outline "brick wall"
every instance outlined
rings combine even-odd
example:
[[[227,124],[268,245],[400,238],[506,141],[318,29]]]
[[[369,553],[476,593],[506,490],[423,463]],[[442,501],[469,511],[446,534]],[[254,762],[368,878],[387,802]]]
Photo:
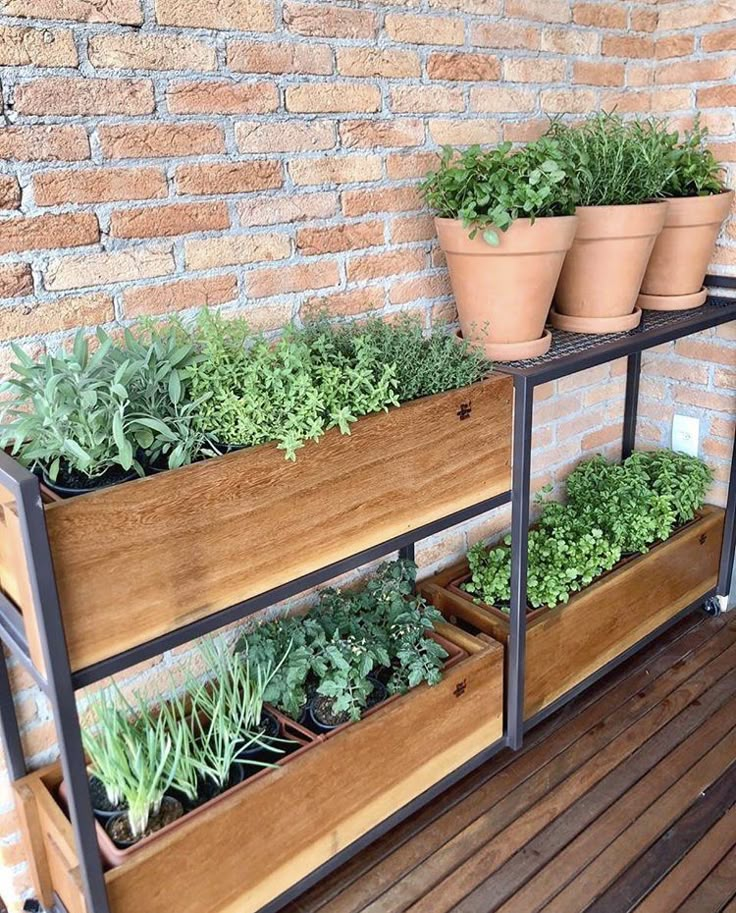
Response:
[[[0,160],[0,364],[8,365],[10,339],[38,347],[63,342],[78,326],[118,326],[139,317],[214,305],[245,314],[257,328],[274,329],[322,304],[348,316],[411,309],[428,321],[454,316],[446,275],[415,181],[435,159],[439,145],[528,139],[542,131],[548,114],[608,109],[669,114],[686,124],[701,109],[721,158],[736,163],[735,117],[736,9],[731,2],[599,2],[595,0],[388,0],[338,3],[252,0],[0,0],[0,80],[3,96]],[[702,451],[715,462],[721,480],[714,497],[723,498],[722,478],[733,429],[736,334],[725,331],[682,344],[676,360],[669,348],[647,356],[640,433],[645,442],[666,444],[673,408],[700,415],[704,405],[713,407]],[[624,365],[616,363],[539,390],[535,431],[536,483],[557,482],[583,453],[617,449]],[[0,893],[14,913],[29,886],[6,780],[0,782]],[[19,668],[12,669],[26,748],[35,765],[53,758],[55,737],[48,706]],[[432,568],[509,523],[504,512],[422,544],[417,555],[424,568]],[[177,662],[169,655],[134,671],[124,685],[153,688]],[[732,224],[715,259],[715,270],[736,268],[736,232]]]

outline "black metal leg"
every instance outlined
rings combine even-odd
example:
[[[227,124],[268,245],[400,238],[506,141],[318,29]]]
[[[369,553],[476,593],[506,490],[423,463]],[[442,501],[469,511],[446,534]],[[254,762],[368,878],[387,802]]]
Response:
[[[736,437],[735,436],[730,469],[724,528],[717,593],[724,601],[729,595],[734,566],[734,554],[736,546]]]
[[[633,451],[635,447],[638,403],[641,365],[641,351],[627,355],[627,370],[622,445],[622,459],[626,459]]]
[[[7,660],[3,655],[0,659],[0,713],[2,746],[13,780],[17,780],[26,775],[27,771],[26,763],[16,715],[12,690],[7,668]]]
[[[517,750],[522,744],[524,727],[525,653],[527,598],[528,533],[529,521],[531,456],[532,441],[533,385],[524,376],[515,376],[514,383],[513,470],[512,475],[512,558],[510,619],[510,634],[507,647],[506,720],[508,746]]]
[[[415,561],[415,543],[411,542],[401,547],[398,551],[398,555],[399,559],[404,560]]]
[[[92,913],[110,913],[103,869],[98,847],[95,824],[87,779],[85,757],[65,637],[63,628],[38,480],[28,472],[19,482],[18,510],[33,602],[40,621],[40,637],[49,688],[48,694],[51,702],[59,740],[62,768],[69,794],[69,808],[79,856],[80,871],[88,910]]]

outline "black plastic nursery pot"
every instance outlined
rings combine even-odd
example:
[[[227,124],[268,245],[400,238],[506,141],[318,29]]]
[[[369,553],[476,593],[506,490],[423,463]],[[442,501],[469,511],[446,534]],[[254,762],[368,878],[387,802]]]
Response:
[[[484,749],[500,740],[503,730],[503,648],[493,641],[475,638],[443,623],[438,634],[453,646],[440,682],[431,687],[424,684],[372,707],[359,722],[344,725],[325,736],[304,733],[306,745],[271,769],[265,769],[206,805],[119,854],[119,864],[106,870],[105,878],[111,913],[140,913],[151,908],[152,899],[161,898],[178,913],[234,913],[253,913]],[[57,764],[19,780],[14,789],[23,819],[38,823],[23,834],[29,854],[45,863],[36,867],[44,881],[36,886],[37,896],[45,898],[58,894],[68,913],[95,913],[85,908],[72,827],[64,807],[57,798],[61,767]],[[436,736],[429,742],[425,736],[430,729]],[[294,723],[284,724],[293,733]]]
[[[530,718],[689,606],[695,604],[716,585],[723,532],[724,511],[708,505],[694,521],[679,528],[669,539],[654,546],[647,553],[623,560],[617,566],[571,597],[567,603],[551,608],[541,608],[527,613],[525,704],[525,718]],[[467,562],[463,561],[422,582],[419,591],[437,606],[450,621],[471,632],[482,632],[505,644],[509,636],[510,617],[495,607],[476,602],[459,584],[469,579]]]
[[[45,470],[42,471],[43,484],[54,494],[63,499],[68,499],[92,493],[140,478],[135,471],[126,471],[119,467],[112,467],[107,471],[93,480],[80,474],[63,474],[62,481],[58,480],[52,481]]]

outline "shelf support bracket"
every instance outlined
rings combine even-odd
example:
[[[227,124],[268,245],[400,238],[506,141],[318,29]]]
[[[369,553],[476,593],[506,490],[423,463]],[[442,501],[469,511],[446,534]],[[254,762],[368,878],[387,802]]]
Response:
[[[510,626],[507,650],[507,684],[506,725],[508,746],[515,750],[521,747],[524,728],[525,655],[527,595],[528,540],[534,385],[528,378],[517,374],[514,378],[514,408],[512,482],[512,556],[511,579]]]
[[[624,460],[633,453],[635,446],[641,366],[641,351],[637,351],[627,355],[627,367],[625,397],[622,444],[622,459]]]

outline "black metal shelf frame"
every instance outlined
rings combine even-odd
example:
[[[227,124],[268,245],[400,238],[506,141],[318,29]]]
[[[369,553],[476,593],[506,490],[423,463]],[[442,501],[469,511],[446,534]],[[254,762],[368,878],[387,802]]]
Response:
[[[512,488],[508,491],[360,552],[76,672],[72,672],[67,651],[38,479],[6,454],[0,451],[0,483],[15,496],[28,570],[33,610],[37,613],[45,676],[32,663],[20,613],[9,599],[0,593],[0,639],[27,669],[50,700],[57,728],[63,774],[69,788],[71,817],[79,856],[81,878],[89,913],[110,913],[87,781],[83,746],[75,696],[79,689],[239,620],[384,556],[397,552],[403,557],[413,557],[416,542],[510,502],[512,506],[512,564],[510,634],[507,645],[505,735],[266,906],[261,913],[272,913],[505,747],[519,749],[526,730],[569,701],[708,597],[717,596],[725,603],[733,571],[736,536],[736,440],[731,463],[718,585],[703,597],[530,720],[524,721],[524,687],[527,565],[534,393],[538,385],[626,356],[627,362],[622,444],[624,458],[634,450],[642,351],[736,319],[736,298],[724,298],[714,292],[727,289],[736,290],[736,277],[708,276],[709,298],[703,307],[684,312],[647,312],[637,330],[598,337],[555,331],[551,351],[542,357],[496,367],[514,378],[514,402]],[[0,665],[0,736],[13,780],[19,779],[28,773],[5,659]]]

